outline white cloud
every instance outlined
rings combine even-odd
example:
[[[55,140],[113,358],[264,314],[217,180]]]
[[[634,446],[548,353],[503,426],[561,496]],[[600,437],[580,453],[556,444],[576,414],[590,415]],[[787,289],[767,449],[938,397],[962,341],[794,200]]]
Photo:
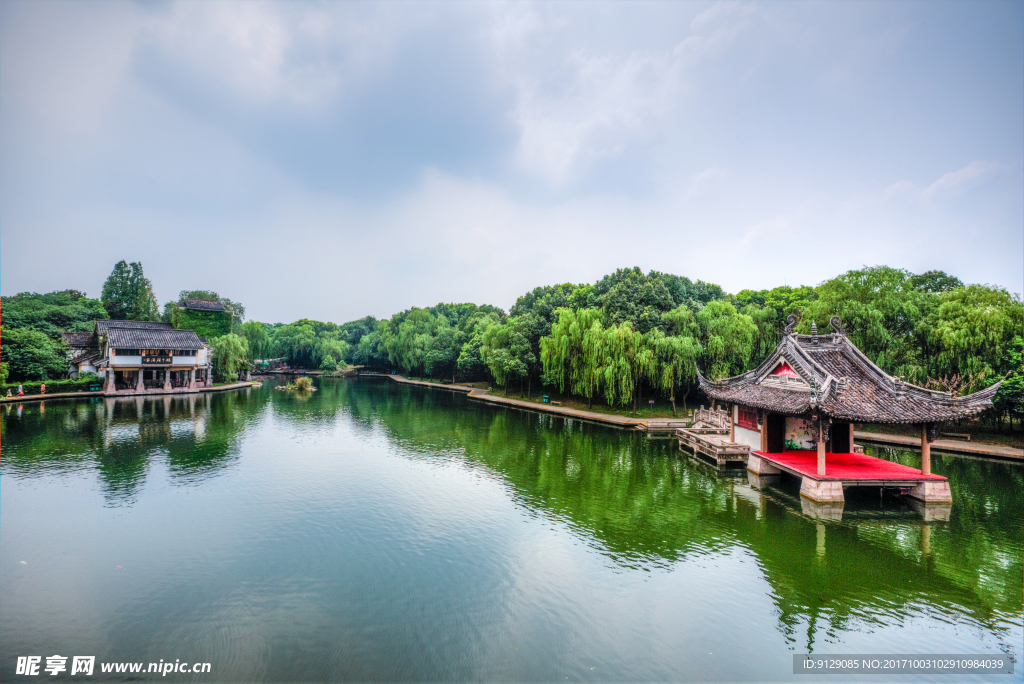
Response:
[[[549,54],[540,71],[518,70],[512,78],[518,93],[514,116],[520,132],[516,156],[519,167],[559,188],[570,183],[593,162],[621,157],[630,145],[652,137],[678,117],[690,73],[704,61],[731,49],[743,33],[751,28],[760,11],[753,5],[718,2],[690,22],[691,34],[672,47],[663,49],[605,51],[583,48]],[[540,32],[545,25],[531,16],[523,32]],[[506,41],[502,56],[515,67],[520,65],[515,56],[510,56]]]
[[[980,183],[998,169],[999,165],[991,162],[981,161],[973,161],[961,169],[944,174],[921,193],[925,199],[931,199],[951,196],[968,189]]]
[[[903,198],[926,202],[931,202],[953,198],[991,179],[1001,168],[1000,164],[988,161],[976,160],[960,169],[942,174],[937,180],[924,187],[912,181],[904,179],[891,184],[883,191],[882,196],[886,198]]]

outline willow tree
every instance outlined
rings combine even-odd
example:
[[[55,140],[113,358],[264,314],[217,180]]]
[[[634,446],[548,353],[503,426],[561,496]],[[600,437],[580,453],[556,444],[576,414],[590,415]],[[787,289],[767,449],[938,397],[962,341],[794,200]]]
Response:
[[[245,337],[229,333],[213,339],[209,342],[213,350],[213,369],[215,374],[225,381],[233,382],[238,380],[238,373],[247,366],[248,352],[248,343]]]
[[[242,324],[242,336],[246,338],[248,344],[249,356],[249,361],[253,362],[257,360],[267,359],[271,354],[271,339],[266,327],[263,323],[256,321],[250,321]]]
[[[636,414],[640,387],[643,379],[654,377],[656,365],[654,349],[646,343],[643,335],[637,331],[629,321],[625,321],[618,325],[605,328],[602,333],[603,383],[606,399],[611,406],[617,402],[624,406],[632,399],[634,416]]]
[[[557,320],[553,323],[550,334],[540,339],[541,360],[546,381],[559,387],[560,392],[565,393],[567,388],[572,393],[586,396],[589,403],[600,388],[600,369],[603,358],[601,351],[601,310],[594,308],[575,309],[561,308],[556,310]]]
[[[675,390],[686,381],[692,381],[696,376],[695,371],[697,359],[701,352],[701,344],[692,336],[665,336],[659,329],[654,329],[645,336],[645,344],[654,350],[656,367],[652,381],[657,388],[669,393],[674,417],[677,416],[675,397]]]
[[[743,372],[752,355],[757,327],[749,316],[738,313],[732,304],[722,301],[711,301],[695,315],[695,319],[699,328],[702,347],[701,360],[705,371],[711,379],[718,379]]]

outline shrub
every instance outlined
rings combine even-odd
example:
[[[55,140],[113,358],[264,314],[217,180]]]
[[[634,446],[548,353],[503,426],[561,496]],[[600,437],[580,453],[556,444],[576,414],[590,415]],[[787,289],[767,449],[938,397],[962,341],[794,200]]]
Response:
[[[97,377],[93,376],[91,378],[74,380],[55,380],[23,382],[23,388],[26,395],[36,395],[40,393],[40,386],[46,383],[46,393],[49,394],[69,392],[88,391],[90,384],[100,382]],[[16,396],[18,383],[17,382],[0,385],[0,394],[6,397],[8,388]]]

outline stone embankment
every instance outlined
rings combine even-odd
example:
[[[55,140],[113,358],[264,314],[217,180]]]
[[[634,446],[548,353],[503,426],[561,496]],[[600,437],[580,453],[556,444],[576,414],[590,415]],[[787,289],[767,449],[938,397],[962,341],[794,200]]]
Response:
[[[409,379],[399,375],[380,373],[373,376],[389,378],[395,382],[466,393],[470,398],[492,404],[509,406],[629,429],[639,429],[651,432],[658,432],[669,424],[679,422],[668,419],[640,419],[537,403],[491,395],[487,391],[465,385],[451,384],[440,384]],[[971,443],[954,440],[940,439],[933,443],[932,448],[937,451],[973,456],[1024,461],[1024,450],[1002,446]],[[920,439],[895,435],[856,431],[855,438],[862,441],[908,448],[920,447]]]
[[[115,398],[122,397],[154,396],[168,394],[186,395],[186,394],[224,391],[256,386],[261,383],[245,381],[241,382],[191,390],[186,392],[180,389],[176,389],[168,391],[157,389],[148,390],[140,394],[125,392],[107,395],[103,390],[30,395],[6,397],[0,398],[0,403],[16,403],[32,401],[42,401],[51,399],[97,397],[111,397]]]

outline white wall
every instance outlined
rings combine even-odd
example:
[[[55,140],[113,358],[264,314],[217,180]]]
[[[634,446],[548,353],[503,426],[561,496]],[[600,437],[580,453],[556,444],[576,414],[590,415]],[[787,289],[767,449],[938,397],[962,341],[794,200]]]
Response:
[[[795,441],[805,449],[811,449],[815,448],[816,440],[816,432],[812,421],[803,418],[786,416],[786,439]]]
[[[761,436],[759,432],[735,425],[735,442],[747,445],[753,450],[758,451],[761,449]]]

